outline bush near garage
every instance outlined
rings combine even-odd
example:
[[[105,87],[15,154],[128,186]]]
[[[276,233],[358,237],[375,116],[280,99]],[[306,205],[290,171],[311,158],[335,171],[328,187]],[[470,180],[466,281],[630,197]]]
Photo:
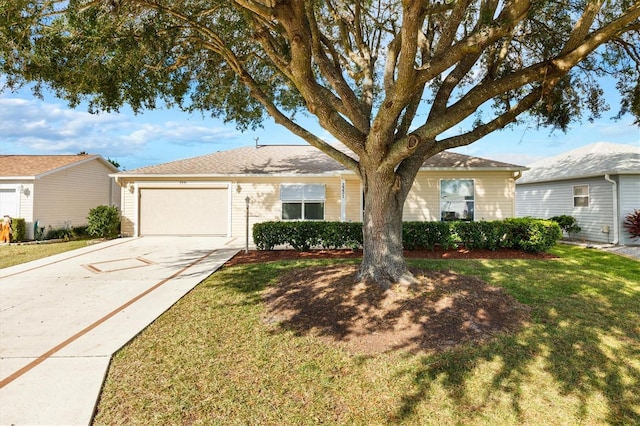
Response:
[[[68,241],[70,240],[83,238],[89,235],[87,231],[87,226],[76,226],[72,227],[68,225],[63,226],[65,227],[57,228],[53,228],[49,226],[43,238],[45,240],[63,240]]]
[[[26,237],[26,222],[24,218],[11,218],[12,237],[12,241],[20,242],[25,241]]]
[[[105,238],[115,238],[119,235],[120,227],[120,216],[117,207],[113,206],[100,205],[90,210],[88,217],[88,225],[86,230],[90,235]]]
[[[459,222],[403,222],[403,247],[408,250],[441,248],[450,249],[462,246],[469,249],[482,249],[497,250],[503,248],[512,248],[534,253],[546,251],[554,245],[563,236],[560,227],[555,221],[530,218],[514,218],[501,221]],[[259,250],[271,250],[278,246],[290,246],[299,251],[305,251],[315,247],[330,248],[350,248],[354,249],[362,247],[362,222],[340,222],[306,221],[284,222],[271,221],[255,224],[253,228],[253,240]]]

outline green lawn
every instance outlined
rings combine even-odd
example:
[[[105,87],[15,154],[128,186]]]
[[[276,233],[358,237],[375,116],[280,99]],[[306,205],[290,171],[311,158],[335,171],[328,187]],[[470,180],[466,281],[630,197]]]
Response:
[[[0,269],[35,260],[64,252],[87,246],[89,240],[76,240],[74,241],[51,243],[18,245],[14,244],[10,245],[0,245]]]
[[[532,323],[515,335],[499,336],[487,344],[461,347],[441,354],[423,355],[395,352],[374,356],[356,356],[322,343],[315,338],[273,328],[262,321],[261,289],[275,283],[283,271],[323,263],[319,261],[296,261],[238,266],[214,273],[144,331],[114,357],[97,410],[94,424],[310,425],[314,424],[351,425],[573,425],[640,424],[640,263],[611,253],[560,245],[552,250],[561,258],[547,261],[537,260],[411,261],[415,266],[474,275],[503,288],[532,309]]]

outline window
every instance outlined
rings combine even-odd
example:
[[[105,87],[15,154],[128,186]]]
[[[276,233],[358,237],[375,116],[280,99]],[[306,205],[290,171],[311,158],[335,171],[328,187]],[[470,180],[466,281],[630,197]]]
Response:
[[[283,184],[280,188],[280,197],[282,204],[282,220],[324,220],[325,184]]]
[[[456,220],[473,221],[474,217],[474,181],[471,179],[460,179],[446,180],[444,179],[440,181],[440,201],[441,221],[451,221]]]
[[[589,207],[589,185],[577,185],[573,187],[573,203],[574,207]]]

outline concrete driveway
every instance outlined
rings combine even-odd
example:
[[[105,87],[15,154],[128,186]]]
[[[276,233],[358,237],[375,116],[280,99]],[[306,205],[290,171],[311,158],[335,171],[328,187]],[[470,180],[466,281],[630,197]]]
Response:
[[[211,237],[144,237],[112,240],[36,261],[0,270],[0,424],[86,425],[90,423],[111,357],[114,353],[238,251],[232,239]]]

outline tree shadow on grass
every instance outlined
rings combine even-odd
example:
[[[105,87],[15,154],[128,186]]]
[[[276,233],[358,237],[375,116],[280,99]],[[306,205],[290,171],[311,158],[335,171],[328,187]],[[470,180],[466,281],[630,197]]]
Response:
[[[265,296],[267,311],[265,321],[300,335],[315,335],[340,344],[352,352],[359,354],[374,354],[401,349],[411,351],[438,351],[466,342],[487,340],[496,334],[517,329],[528,317],[528,310],[499,288],[489,286],[478,278],[441,271],[412,271],[421,284],[412,287],[396,286],[391,291],[355,282],[356,265],[333,265],[293,271],[280,277],[277,284],[267,289]]]
[[[549,378],[548,386],[554,387],[554,392],[573,401],[563,421],[587,421],[592,402],[606,404],[606,417],[603,421],[609,424],[640,424],[640,288],[623,283],[639,271],[626,267],[614,272],[610,262],[600,259],[603,268],[583,268],[601,276],[593,277],[590,282],[598,281],[598,285],[587,284],[583,286],[555,281],[541,284],[547,296],[544,301],[538,301],[532,315],[536,321],[516,335],[502,336],[486,345],[466,345],[443,353],[423,357],[420,368],[406,373],[413,377],[414,391],[403,396],[400,406],[393,417],[394,422],[402,423],[416,415],[419,405],[431,398],[434,383],[439,383],[468,419],[483,418],[483,406],[491,404],[499,395],[508,394],[512,411],[518,422],[525,422],[524,393],[531,393],[531,374],[539,374]],[[478,403],[478,388],[471,385],[477,372],[478,364],[491,363],[500,365],[492,371],[480,393],[482,402]],[[595,262],[592,256],[582,257],[578,254],[567,261],[579,268],[584,267],[586,262]],[[544,264],[530,268],[531,275],[543,274]]]
[[[456,285],[456,274],[451,274],[450,291],[432,289],[428,296],[433,307],[427,314],[464,330],[471,337],[462,345],[429,345],[430,339],[424,339],[424,332],[435,332],[433,328],[423,327],[422,332],[393,342],[385,350],[426,348],[428,353],[420,356],[410,369],[397,374],[411,379],[413,386],[402,395],[388,422],[401,424],[414,421],[430,400],[444,391],[460,419],[484,421],[497,402],[505,400],[514,423],[529,421],[535,410],[550,410],[552,418],[565,422],[596,422],[612,424],[640,424],[640,307],[640,287],[634,284],[640,271],[638,267],[617,264],[614,257],[595,258],[587,254],[574,253],[556,264],[543,261],[526,263],[527,276],[514,275],[513,271],[522,271],[524,267],[513,262],[470,262],[456,265],[491,282],[495,282],[532,306],[530,324],[515,333],[486,334],[489,338],[480,343],[473,339],[486,316],[478,311],[464,319],[450,315],[466,305],[465,298],[481,287],[481,279],[469,280],[466,286]],[[359,293],[344,267],[333,262],[335,269],[294,262],[253,265],[227,271],[223,282],[250,297],[248,303],[264,303],[262,288],[274,283],[266,300],[267,304],[279,300],[281,311],[289,310],[287,316],[265,318],[299,335],[314,334],[343,344],[356,334],[387,333],[398,336],[397,324],[409,320],[423,325],[425,312],[411,306],[411,292],[400,305],[386,306],[389,301],[383,292],[372,291]],[[326,285],[310,289],[296,283],[324,281]],[[347,301],[344,286],[351,286],[352,297]],[[444,276],[435,274],[429,277],[441,284]],[[480,384],[478,377],[480,365],[485,366]],[[496,294],[489,290],[485,294],[486,298],[495,298]],[[282,278],[290,280],[289,287],[282,287]],[[292,292],[291,298],[282,298],[286,292]],[[454,267],[451,263],[442,262],[438,264]],[[601,404],[596,409],[589,404]],[[304,310],[313,305],[314,311]],[[375,317],[383,311],[385,316]]]

